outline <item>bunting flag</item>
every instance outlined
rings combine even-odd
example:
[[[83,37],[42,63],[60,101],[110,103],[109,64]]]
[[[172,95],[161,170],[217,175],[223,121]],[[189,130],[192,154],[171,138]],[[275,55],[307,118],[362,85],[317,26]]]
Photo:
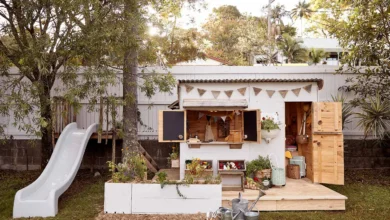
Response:
[[[216,123],[217,122],[219,117],[217,116],[213,116],[214,122]]]
[[[285,98],[288,92],[288,90],[279,90],[280,95],[284,98]]]
[[[206,115],[207,121],[209,122],[211,118],[211,116],[210,115]]]
[[[207,90],[201,89],[197,88],[199,89],[197,89],[200,96],[202,96],[206,91]]]
[[[232,120],[234,119],[234,112],[232,112],[232,113],[227,116]]]
[[[192,91],[194,87],[186,84],[185,86],[187,94],[188,93]]]
[[[225,121],[227,116],[221,116],[221,118],[223,121],[224,123]]]
[[[228,91],[224,91],[226,95],[230,98],[233,92],[233,90],[226,90]]]
[[[236,110],[234,111],[236,115],[240,115],[241,114],[239,110]]]
[[[254,93],[256,97],[262,90],[261,88],[253,87]]]
[[[308,92],[308,93],[312,93],[311,92],[312,85],[311,84],[309,85],[305,86],[302,88]]]
[[[272,97],[275,92],[275,90],[266,90],[267,93],[270,98],[272,98]]]
[[[220,91],[211,91],[215,99],[217,99],[220,93]]]
[[[198,116],[198,120],[200,120],[204,115],[204,113],[200,112],[199,112]]]
[[[298,97],[300,92],[301,88],[297,88],[295,89],[290,90]]]
[[[245,96],[246,88],[247,87],[242,87],[244,88],[237,89],[242,96]]]

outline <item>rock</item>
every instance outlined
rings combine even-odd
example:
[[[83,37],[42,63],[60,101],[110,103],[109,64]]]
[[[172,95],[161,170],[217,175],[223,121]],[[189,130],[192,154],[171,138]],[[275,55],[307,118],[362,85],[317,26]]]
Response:
[[[94,177],[98,177],[102,175],[97,171],[96,171],[94,175]]]

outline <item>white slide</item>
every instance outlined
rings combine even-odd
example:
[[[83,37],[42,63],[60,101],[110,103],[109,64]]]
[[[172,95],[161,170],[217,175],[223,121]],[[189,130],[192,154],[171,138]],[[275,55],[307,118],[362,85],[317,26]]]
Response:
[[[24,188],[18,191],[15,196],[13,211],[13,218],[28,217],[44,217],[55,216],[58,211],[58,199],[69,187],[73,181],[79,168],[88,142],[92,133],[97,131],[97,125],[96,123],[89,126],[88,129],[78,129],[76,123],[71,123],[65,127],[58,140],[48,164],[42,173],[36,181]]]

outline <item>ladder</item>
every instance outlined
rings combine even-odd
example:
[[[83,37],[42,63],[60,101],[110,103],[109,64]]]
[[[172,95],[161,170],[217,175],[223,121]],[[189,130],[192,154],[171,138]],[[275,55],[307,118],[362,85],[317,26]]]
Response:
[[[146,151],[142,146],[143,145],[139,144],[139,150],[141,154],[145,160],[147,168],[151,171],[151,172],[156,173],[160,170],[157,164],[153,159]]]

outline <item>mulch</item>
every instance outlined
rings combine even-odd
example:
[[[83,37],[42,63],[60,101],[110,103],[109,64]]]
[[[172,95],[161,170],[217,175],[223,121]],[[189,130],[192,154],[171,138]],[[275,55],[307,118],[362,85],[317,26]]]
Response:
[[[206,219],[206,215],[201,213],[197,214],[182,214],[152,215],[145,215],[125,214],[106,214],[102,212],[101,212],[96,219],[97,220],[204,220]]]

